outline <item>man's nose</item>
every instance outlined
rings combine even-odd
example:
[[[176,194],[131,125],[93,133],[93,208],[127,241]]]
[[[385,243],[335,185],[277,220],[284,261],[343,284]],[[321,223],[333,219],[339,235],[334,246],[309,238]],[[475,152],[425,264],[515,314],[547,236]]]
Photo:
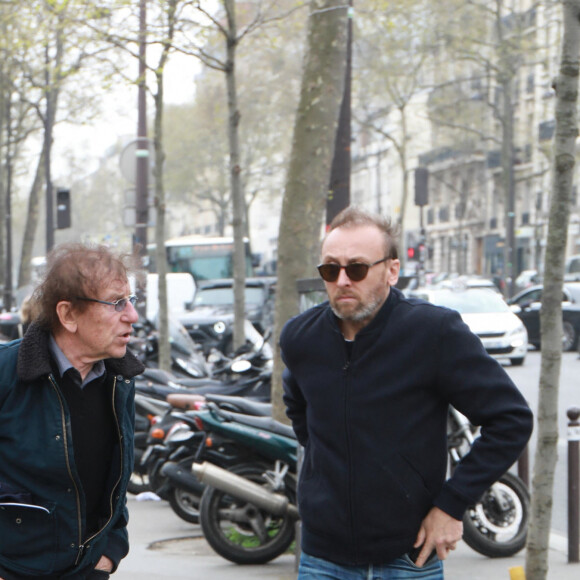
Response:
[[[342,286],[346,286],[351,284],[352,282],[348,276],[347,276],[345,268],[341,268],[339,272],[339,275],[337,281],[336,280],[337,285]]]
[[[135,305],[134,305],[129,301],[125,307],[126,308],[122,311],[124,316],[128,321],[132,323],[137,322],[139,318],[139,314],[138,313]]]

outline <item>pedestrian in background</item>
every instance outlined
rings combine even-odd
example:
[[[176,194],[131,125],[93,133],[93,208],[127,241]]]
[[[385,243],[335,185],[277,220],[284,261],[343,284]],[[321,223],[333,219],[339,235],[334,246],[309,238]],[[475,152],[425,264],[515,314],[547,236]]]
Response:
[[[45,278],[33,294],[31,306],[36,316],[22,339],[0,346],[0,578],[4,580],[41,579],[70,579],[79,580],[108,578],[128,551],[126,488],[132,470],[134,419],[134,376],[145,370],[142,363],[127,350],[133,324],[139,320],[128,280],[127,257],[117,256],[104,246],[68,244],[56,248],[49,256]]]
[[[462,536],[462,514],[517,460],[532,431],[532,414],[526,402],[503,368],[486,353],[479,338],[468,329],[457,312],[404,296],[396,287],[400,267],[395,236],[389,220],[349,207],[335,218],[324,241],[318,270],[325,283],[329,301],[312,308],[288,321],[281,332],[280,345],[286,368],[283,376],[285,405],[299,441],[305,449],[298,490],[302,529],[302,550],[298,579],[443,579],[443,561]],[[447,482],[447,425],[448,406],[452,405],[481,427],[481,435]]]

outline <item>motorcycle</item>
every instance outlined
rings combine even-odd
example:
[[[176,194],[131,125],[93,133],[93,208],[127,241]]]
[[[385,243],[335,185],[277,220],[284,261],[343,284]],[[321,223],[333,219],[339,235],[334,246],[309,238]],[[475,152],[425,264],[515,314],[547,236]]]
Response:
[[[519,477],[507,472],[485,492],[477,503],[467,509],[463,517],[463,540],[474,550],[483,555],[490,557],[511,557],[524,548],[527,536],[527,531],[530,515],[530,496],[527,487]],[[478,433],[465,416],[450,406],[448,417],[448,448],[451,471],[458,464],[463,456],[467,454]]]
[[[214,378],[193,379],[179,377],[155,368],[146,368],[144,372],[135,379],[135,391],[139,397],[136,401],[135,466],[132,476],[129,491],[136,494],[145,491],[153,491],[149,482],[150,474],[145,473],[139,458],[143,455],[147,446],[147,436],[153,417],[161,415],[167,410],[166,398],[171,395],[181,395],[203,397],[213,394],[242,397],[265,403],[270,401],[271,373],[272,366],[264,356],[262,350],[251,349],[242,351],[227,364],[223,364]],[[149,408],[159,402],[166,406],[156,413]]]
[[[255,401],[243,397],[214,394],[208,394],[204,396],[174,393],[167,397],[168,408],[162,416],[156,418],[150,430],[146,448],[140,457],[140,464],[135,466],[135,472],[144,474],[150,490],[169,502],[174,512],[182,519],[190,523],[198,523],[200,497],[205,487],[191,475],[191,465],[197,455],[201,439],[205,434],[200,432],[193,416],[182,411],[202,408],[209,402],[228,410],[263,416],[271,415],[271,404]]]
[[[196,423],[206,434],[192,467],[192,474],[200,483],[208,485],[202,493],[199,511],[201,527],[205,538],[212,548],[223,557],[237,564],[263,564],[286,552],[294,539],[296,522],[299,518],[296,502],[296,476],[298,443],[291,428],[268,417],[259,417],[229,412],[210,404],[206,410],[195,412]],[[221,438],[221,446],[215,450],[214,437]]]
[[[198,379],[210,377],[211,373],[201,349],[197,347],[184,327],[177,319],[169,317],[169,336],[171,359],[171,370],[174,375],[183,378],[191,378]],[[158,364],[158,332],[154,324],[147,320],[145,322],[134,325],[134,332],[128,347],[139,357],[148,368],[156,368]]]
[[[148,474],[142,465],[142,457],[148,444],[149,432],[159,416],[167,411],[171,407],[168,403],[161,401],[136,393],[135,398],[135,421],[134,444],[134,468],[127,487],[128,492],[136,495],[143,492],[151,490]]]

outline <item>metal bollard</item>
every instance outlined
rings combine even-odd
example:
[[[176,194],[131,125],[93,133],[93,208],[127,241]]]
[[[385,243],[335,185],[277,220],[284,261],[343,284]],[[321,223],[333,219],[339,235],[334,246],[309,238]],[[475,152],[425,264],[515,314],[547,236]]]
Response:
[[[578,420],[580,416],[580,408],[576,407],[572,407],[568,409],[567,414],[569,420],[567,437],[568,441],[568,563],[576,563],[580,561],[579,546],[580,548],[579,536],[580,512],[579,477],[580,479],[579,467],[580,459],[579,455],[580,433],[580,424]]]
[[[529,447],[530,446],[526,445],[519,458],[517,462],[517,473],[520,478],[524,483],[529,490]]]

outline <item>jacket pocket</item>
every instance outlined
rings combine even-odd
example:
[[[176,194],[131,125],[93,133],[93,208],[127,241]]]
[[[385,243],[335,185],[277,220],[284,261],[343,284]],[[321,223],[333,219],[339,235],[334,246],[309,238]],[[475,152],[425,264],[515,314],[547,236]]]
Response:
[[[0,547],[0,562],[4,562],[7,567],[26,574],[46,575],[53,573],[57,547],[57,531],[56,518],[54,512],[55,504],[39,505],[30,503],[4,502],[0,501],[0,537],[2,541]]]

